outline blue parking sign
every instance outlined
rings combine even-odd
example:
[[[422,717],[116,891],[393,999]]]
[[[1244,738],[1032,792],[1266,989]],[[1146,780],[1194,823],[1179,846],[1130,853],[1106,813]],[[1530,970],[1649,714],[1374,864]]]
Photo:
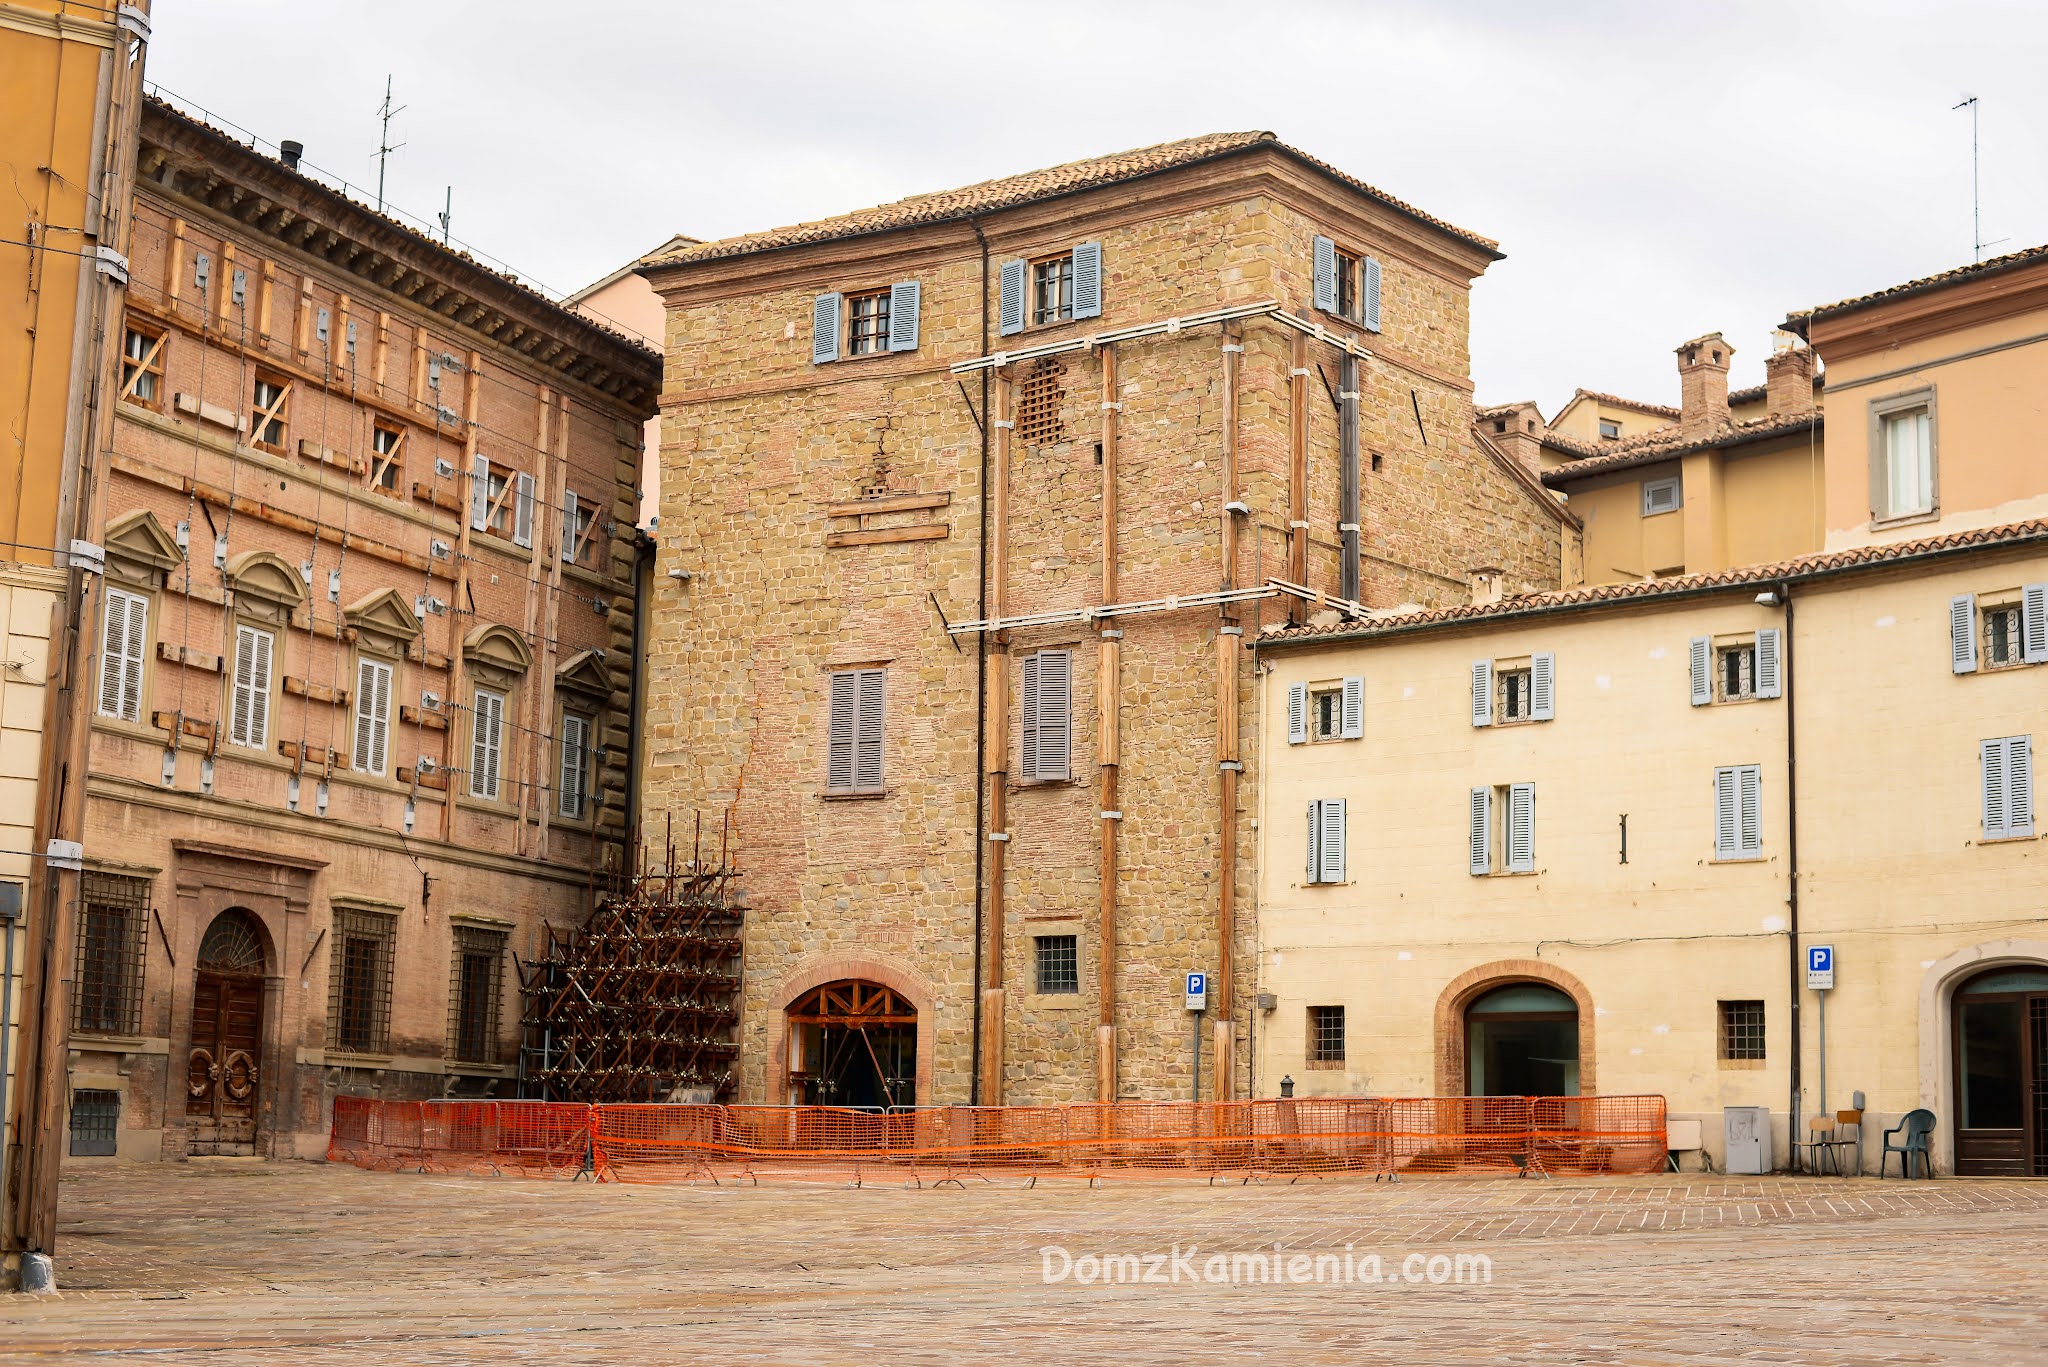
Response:
[[[1814,945],[1807,948],[1807,987],[1811,990],[1825,991],[1833,989],[1835,969],[1834,951],[1832,945]]]

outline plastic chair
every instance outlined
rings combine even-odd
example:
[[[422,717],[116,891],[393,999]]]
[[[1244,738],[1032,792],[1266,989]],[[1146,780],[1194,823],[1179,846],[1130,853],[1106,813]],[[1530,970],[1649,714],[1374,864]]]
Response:
[[[1920,1157],[1923,1177],[1932,1179],[1929,1139],[1938,1121],[1932,1111],[1922,1108],[1906,1113],[1899,1125],[1884,1132],[1880,1163],[1880,1179],[1884,1177],[1887,1157],[1894,1152],[1901,1154],[1902,1179],[1912,1178],[1912,1156],[1916,1154]],[[1895,1135],[1904,1135],[1899,1143],[1892,1142]]]

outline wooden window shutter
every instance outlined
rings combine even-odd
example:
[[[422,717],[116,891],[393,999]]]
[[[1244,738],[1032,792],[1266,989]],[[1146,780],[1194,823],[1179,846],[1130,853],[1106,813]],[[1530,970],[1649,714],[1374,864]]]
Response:
[[[1518,783],[1510,786],[1508,792],[1506,847],[1507,872],[1533,872],[1535,868],[1533,849],[1533,825],[1534,783]]]
[[[1027,264],[1022,259],[1002,262],[999,271],[999,334],[1005,336],[1021,332],[1025,327],[1027,280]]]
[[[485,455],[479,453],[473,456],[470,478],[470,525],[473,530],[484,530],[488,527],[489,507],[489,480],[490,462]]]
[[[1745,857],[1755,857],[1761,854],[1761,768],[1756,765],[1744,765],[1738,769],[1738,795],[1740,807],[1738,834],[1740,854]]]
[[[1530,690],[1530,715],[1533,720],[1545,721],[1554,719],[1554,686],[1555,658],[1554,653],[1537,653],[1532,656]]]
[[[814,301],[813,324],[813,364],[821,364],[836,361],[839,357],[839,336],[843,297],[837,293],[817,295]]]
[[[855,786],[861,791],[881,791],[884,779],[883,756],[885,689],[885,670],[872,669],[859,671],[859,714],[855,768]]]
[[[890,316],[888,348],[891,352],[909,352],[918,349],[921,299],[921,283],[913,280],[892,285],[890,293]]]
[[[1346,799],[1325,799],[1320,804],[1320,830],[1318,838],[1318,881],[1326,883],[1343,883],[1346,879],[1345,847],[1346,843]]]
[[[1342,704],[1342,737],[1348,739],[1363,738],[1363,677],[1351,676],[1343,679]]]
[[[564,561],[574,562],[576,558],[576,544],[579,503],[577,494],[573,491],[565,491],[560,554]]]
[[[530,473],[520,472],[516,476],[513,540],[516,545],[530,549],[533,544],[536,482]]]
[[[2037,583],[2025,586],[2022,592],[2022,623],[2023,661],[2030,664],[2048,662],[2048,583]]]
[[[1697,635],[1689,640],[1690,704],[1695,707],[1709,705],[1713,699],[1711,670],[1712,662],[1711,638]]]
[[[1361,303],[1362,311],[1361,320],[1367,330],[1376,333],[1381,331],[1381,267],[1375,258],[1365,257],[1361,263]]]
[[[1764,628],[1756,633],[1754,664],[1754,693],[1758,699],[1774,699],[1782,697],[1781,656],[1782,630],[1777,628]]]
[[[1306,743],[1308,736],[1307,722],[1308,694],[1307,684],[1298,683],[1290,686],[1288,696],[1288,744],[1295,745]]]
[[[1103,283],[1101,270],[1102,250],[1100,242],[1083,242],[1073,247],[1073,299],[1072,318],[1079,319],[1100,317],[1102,310]]]
[[[851,792],[854,786],[856,733],[858,714],[858,678],[853,672],[831,674],[830,685],[827,792]]]
[[[1039,778],[1039,725],[1041,697],[1041,654],[1024,655],[1020,665],[1020,752],[1019,773],[1021,780],[1030,781]]]
[[[1976,601],[1974,595],[1965,594],[1952,597],[1950,606],[1951,664],[1953,674],[1964,674],[1976,671],[1978,666],[1976,631]]]
[[[1484,787],[1473,787],[1469,794],[1469,842],[1470,872],[1474,875],[1485,875],[1491,871],[1491,835],[1492,789]]]
[[[1320,801],[1310,801],[1307,805],[1306,834],[1306,848],[1307,852],[1305,882],[1315,883],[1320,881],[1320,836],[1322,824]]]
[[[1337,307],[1337,263],[1335,245],[1332,239],[1318,235],[1312,239],[1312,302],[1315,309],[1325,312],[1335,312]]]
[[[1492,719],[1492,663],[1488,659],[1473,662],[1471,670],[1471,724],[1475,727],[1490,726]]]
[[[566,714],[563,719],[558,800],[558,811],[564,817],[576,819],[583,815],[584,796],[587,786],[589,723],[582,717]]]
[[[2006,770],[2008,795],[2007,800],[2007,820],[2009,833],[2015,836],[2033,836],[2031,776],[2031,735],[2021,735],[2007,739]]]
[[[1056,650],[1038,653],[1039,676],[1037,768],[1036,777],[1051,780],[1064,780],[1070,778],[1071,706],[1071,651]]]
[[[1738,857],[1740,816],[1738,778],[1736,769],[1732,767],[1716,768],[1714,785],[1715,799],[1715,859],[1726,860]]]

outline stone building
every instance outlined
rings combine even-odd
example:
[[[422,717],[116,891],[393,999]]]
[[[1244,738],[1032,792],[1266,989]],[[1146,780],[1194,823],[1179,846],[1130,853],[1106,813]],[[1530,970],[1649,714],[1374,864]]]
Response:
[[[148,1156],[320,1153],[332,1095],[510,1095],[521,1015],[513,954],[532,954],[543,925],[581,922],[593,873],[617,862],[622,842],[635,624],[635,492],[643,421],[654,411],[655,354],[302,174],[291,142],[274,159],[155,100],[143,112],[106,508],[103,640],[92,688],[84,885],[70,938],[70,1152]]]
[[[1259,777],[1248,632],[1330,609],[1316,594],[1380,606],[1464,601],[1474,566],[1512,593],[1554,587],[1577,558],[1577,522],[1528,470],[1472,437],[1468,288],[1498,253],[1493,246],[1259,132],[1197,138],[907,200],[816,223],[682,248],[641,267],[668,305],[658,560],[647,652],[646,810],[729,812],[748,906],[738,1100],[767,1101],[1052,1103],[1094,1099],[1243,1096]],[[1182,975],[1210,973],[1207,1025],[1189,1018]]]

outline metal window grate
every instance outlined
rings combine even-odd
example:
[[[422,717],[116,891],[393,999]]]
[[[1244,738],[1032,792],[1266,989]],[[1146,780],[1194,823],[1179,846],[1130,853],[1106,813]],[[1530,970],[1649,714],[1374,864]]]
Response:
[[[388,1050],[389,1025],[396,916],[347,908],[335,909],[329,1011],[329,1049],[341,1052],[382,1054]]]
[[[1051,935],[1035,937],[1037,991],[1042,994],[1070,994],[1079,992],[1078,936],[1074,935]]]
[[[1058,357],[1046,357],[1034,363],[1019,385],[1016,430],[1018,441],[1027,446],[1054,444],[1066,438],[1063,419],[1065,365]]]
[[[1986,668],[2000,668],[2020,663],[2022,659],[2021,632],[2021,609],[2017,603],[1987,609],[1982,613],[1983,655]]]
[[[1526,720],[1532,717],[1531,669],[1501,670],[1497,675],[1497,716],[1503,722]]]
[[[490,1063],[497,1061],[499,1004],[501,993],[501,968],[507,941],[507,933],[457,925],[455,929],[451,973],[449,1042],[451,1059],[462,1062]]]
[[[146,943],[145,932],[150,909],[149,879],[90,872],[83,877],[75,962],[73,1030],[93,1033],[134,1034],[139,1031]]]
[[[1754,697],[1755,648],[1752,644],[1718,650],[1716,690],[1718,701],[1735,701]]]
[[[120,1112],[120,1093],[112,1090],[81,1089],[73,1093],[70,1121],[70,1139],[68,1151],[70,1156],[114,1156],[117,1151],[117,1135]]]
[[[1765,1003],[1760,1000],[1719,1001],[1721,1058],[1725,1060],[1761,1060],[1765,1058]]]
[[[848,352],[855,356],[877,354],[888,351],[891,293],[885,290],[875,293],[851,296],[847,299],[848,317]]]
[[[1309,1011],[1309,1061],[1314,1062],[1343,1062],[1345,1058],[1345,1008],[1341,1006],[1310,1006]]]

